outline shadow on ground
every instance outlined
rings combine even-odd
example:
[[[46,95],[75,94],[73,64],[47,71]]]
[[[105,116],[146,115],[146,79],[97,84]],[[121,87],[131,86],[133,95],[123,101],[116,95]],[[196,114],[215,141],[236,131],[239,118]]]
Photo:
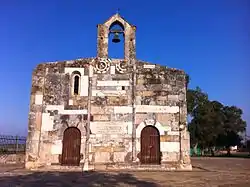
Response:
[[[129,173],[116,173],[118,174],[113,173],[91,172],[84,173],[80,172],[35,172],[30,174],[25,175],[5,176],[0,176],[0,186],[3,187],[11,186],[20,187],[42,187],[46,186],[55,187],[60,186],[65,187],[70,186],[79,187],[105,186],[111,187],[122,186],[155,187],[160,186],[155,183],[144,181],[138,179],[133,175]]]

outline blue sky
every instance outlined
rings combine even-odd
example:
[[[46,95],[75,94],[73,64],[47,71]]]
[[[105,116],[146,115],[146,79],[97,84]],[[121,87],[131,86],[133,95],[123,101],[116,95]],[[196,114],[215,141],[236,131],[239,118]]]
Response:
[[[249,36],[250,26],[249,22],[250,16],[250,1],[246,0],[182,0],[140,1],[132,0],[120,1],[114,0],[106,1],[94,0],[90,1],[76,0],[45,0],[41,1],[27,0],[0,1],[0,58],[1,63],[0,74],[1,91],[0,96],[0,134],[13,134],[26,135],[27,131],[29,102],[32,69],[38,64],[42,62],[73,59],[85,57],[96,57],[96,24],[102,23],[120,8],[120,14],[137,27],[137,58],[172,67],[184,69],[191,77],[190,87],[200,86],[203,90],[209,94],[210,99],[217,100],[227,105],[235,105],[243,109],[245,119],[250,125],[250,102],[249,93],[250,89],[249,78],[250,70],[249,66],[250,60],[250,41]],[[250,135],[250,126],[247,131]]]

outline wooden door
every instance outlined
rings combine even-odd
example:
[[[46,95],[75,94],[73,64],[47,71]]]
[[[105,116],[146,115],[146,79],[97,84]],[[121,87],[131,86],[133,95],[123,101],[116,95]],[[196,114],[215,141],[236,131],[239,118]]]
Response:
[[[159,132],[157,128],[153,126],[146,126],[141,132],[141,157],[140,162],[141,160],[141,164],[160,164],[160,139]]]
[[[75,166],[79,165],[80,161],[80,157],[81,139],[81,135],[80,130],[74,127],[69,127],[64,131],[63,140],[62,158],[61,163],[63,165]]]

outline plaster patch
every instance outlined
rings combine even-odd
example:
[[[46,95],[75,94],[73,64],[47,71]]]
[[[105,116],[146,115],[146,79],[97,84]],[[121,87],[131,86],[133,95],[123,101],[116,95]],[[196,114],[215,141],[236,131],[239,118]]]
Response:
[[[62,141],[61,140],[58,140],[54,141],[51,147],[51,154],[54,155],[62,154]]]
[[[80,96],[88,96],[88,91],[89,81],[89,77],[87,76],[81,76],[81,81],[80,92]]]
[[[133,135],[132,134],[133,126],[133,122],[129,122],[127,126],[127,134]]]
[[[95,134],[91,134],[89,135],[91,139],[97,138],[96,137],[96,135]],[[86,136],[85,135],[85,137],[86,137]]]
[[[42,125],[41,130],[44,131],[49,131],[53,130],[54,117],[52,115],[51,117],[49,113],[43,113],[42,116]]]
[[[73,105],[73,100],[71,98],[69,101],[69,105]]]
[[[168,132],[171,131],[171,126],[167,125],[168,126],[163,126],[164,131]]]
[[[84,109],[80,110],[64,110],[59,113],[61,114],[87,114],[87,112],[88,114],[87,109]]]
[[[110,70],[110,74],[115,74],[115,68],[116,70],[115,66],[112,65]]]
[[[93,77],[93,70],[94,72],[93,67],[91,64],[89,67],[89,77]]]
[[[132,112],[132,106],[114,106],[114,113],[117,114],[117,113],[124,114],[131,114]]]
[[[64,109],[64,105],[47,105],[46,108],[46,110],[57,110],[59,113],[63,111]]]
[[[117,91],[121,91],[122,90],[122,86],[117,86],[116,89]]]
[[[179,142],[160,142],[160,148],[162,152],[179,152],[180,144]]]
[[[137,105],[141,105],[141,103],[142,97],[140,96],[135,96],[135,104]]]
[[[116,91],[118,90],[92,90],[92,96],[123,96],[127,95],[126,91],[124,90]]]
[[[143,68],[154,69],[155,67],[155,65],[153,64],[145,64],[144,63]]]
[[[92,146],[93,145],[89,144],[89,152],[92,152]],[[84,151],[85,151],[85,150],[84,149]],[[84,153],[84,152],[83,151],[83,153]]]
[[[127,80],[123,80],[119,81],[97,81],[97,86],[130,86],[130,82]]]
[[[39,94],[35,95],[35,104],[37,105],[41,105],[43,102],[43,95],[42,94]]]
[[[179,135],[180,134],[179,131],[170,131],[166,133],[169,135]]]
[[[90,128],[92,133],[95,134],[127,134],[127,128],[130,123],[131,125],[131,122],[90,122]]]
[[[177,106],[168,106],[152,105],[136,105],[136,112],[141,112],[156,113],[178,113],[179,111],[179,107]]]

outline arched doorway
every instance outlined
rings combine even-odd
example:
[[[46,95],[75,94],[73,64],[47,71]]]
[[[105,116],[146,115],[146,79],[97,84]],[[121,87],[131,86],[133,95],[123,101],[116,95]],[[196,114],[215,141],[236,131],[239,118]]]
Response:
[[[160,137],[159,132],[157,128],[153,126],[147,126],[143,128],[141,132],[141,160],[140,158],[141,164],[160,164]]]
[[[75,166],[79,165],[80,161],[80,157],[81,139],[81,133],[79,129],[75,127],[69,127],[64,131],[63,140],[62,157],[61,164],[64,165],[68,165]]]

